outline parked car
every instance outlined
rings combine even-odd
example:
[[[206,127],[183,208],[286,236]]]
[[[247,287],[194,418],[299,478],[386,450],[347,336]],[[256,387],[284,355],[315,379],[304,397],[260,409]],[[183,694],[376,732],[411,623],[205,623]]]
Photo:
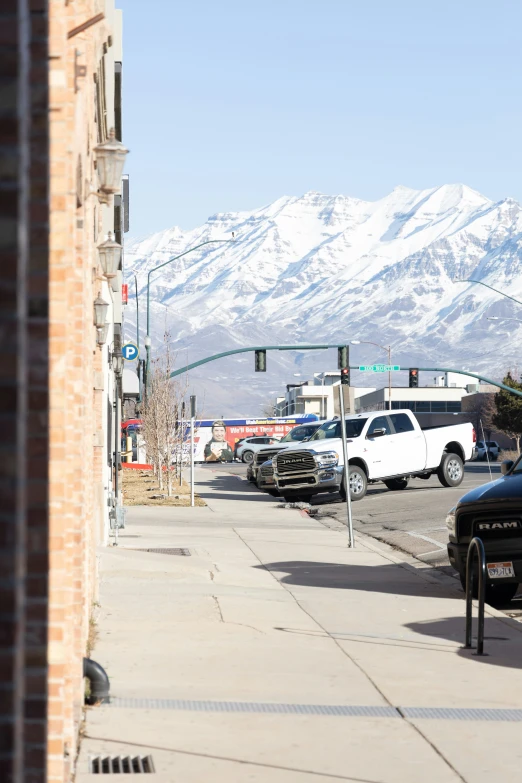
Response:
[[[468,550],[471,539],[476,536],[483,541],[486,558],[486,601],[494,605],[501,605],[510,601],[515,595],[522,580],[522,456],[517,461],[505,460],[501,466],[503,477],[479,486],[466,493],[448,513],[446,520],[449,535],[448,554],[451,565],[458,573],[464,590],[466,581],[466,566]]]
[[[422,428],[409,409],[386,412],[376,412],[347,416],[345,422],[350,467],[349,482],[351,500],[360,500],[365,496],[368,484],[381,481],[391,490],[405,490],[411,477],[427,479],[435,473],[444,487],[456,487],[463,481],[464,463],[475,455],[475,432],[471,423]],[[276,486],[286,500],[307,499],[316,494],[339,491],[346,498],[346,488],[340,418],[324,422],[307,443],[290,446],[277,454],[273,460]]]
[[[272,459],[269,459],[262,464],[257,472],[257,478],[256,483],[258,488],[264,491],[274,497],[279,497],[279,492],[276,487],[274,476],[274,469]]]
[[[256,453],[253,460],[249,465],[247,469],[247,478],[256,484],[258,470],[263,463],[268,460],[273,458],[278,452],[290,445],[308,440],[317,430],[323,423],[318,421],[313,423],[302,425],[298,425],[291,430],[274,446],[270,448],[264,448]]]
[[[489,461],[495,461],[497,460],[501,450],[499,444],[494,441],[477,441],[476,448],[477,446],[477,455],[476,459],[486,461],[489,454]]]
[[[272,436],[253,436],[245,438],[240,442],[238,442],[236,450],[235,449],[236,458],[241,460],[245,463],[250,463],[253,461],[255,453],[266,446],[278,443],[279,439]]]

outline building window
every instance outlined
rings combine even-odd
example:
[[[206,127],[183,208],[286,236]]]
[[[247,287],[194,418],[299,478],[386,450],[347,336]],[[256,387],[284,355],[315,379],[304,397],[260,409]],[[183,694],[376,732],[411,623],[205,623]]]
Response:
[[[447,411],[453,413],[458,413],[462,411],[462,405],[461,401],[451,401],[447,403]]]

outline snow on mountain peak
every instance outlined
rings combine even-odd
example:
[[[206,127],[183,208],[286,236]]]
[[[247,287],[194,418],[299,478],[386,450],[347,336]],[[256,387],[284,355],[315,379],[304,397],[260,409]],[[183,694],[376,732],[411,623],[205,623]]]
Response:
[[[299,197],[286,196],[253,211],[215,213],[202,227],[186,232],[176,227],[127,244],[125,252],[126,275],[137,274],[143,295],[146,282],[145,272],[206,240],[236,237],[234,243],[208,245],[173,262],[151,277],[152,340],[157,340],[165,326],[165,314],[178,346],[189,361],[239,345],[370,340],[392,346],[396,361],[412,365],[470,367],[498,376],[516,359],[514,344],[500,336],[499,325],[487,321],[487,315],[521,314],[515,303],[502,298],[482,286],[452,283],[454,278],[479,279],[502,290],[510,280],[510,293],[522,288],[522,208],[511,198],[495,203],[463,184],[448,184],[419,191],[400,185],[384,198],[371,202],[343,195],[328,195],[312,190]],[[281,382],[287,379],[292,361],[308,372],[326,367],[317,354],[284,354],[274,360]],[[241,390],[242,364],[230,358],[225,372]],[[245,402],[250,394],[264,402],[263,382],[256,376],[259,391],[253,392],[248,383],[243,394]],[[204,378],[223,372],[223,366],[207,365]],[[135,308],[130,307],[126,317],[128,333],[132,334]],[[379,359],[360,346],[361,359]],[[230,396],[216,392],[224,411]],[[242,405],[242,409],[254,413],[258,410]],[[278,382],[270,375],[270,389]]]

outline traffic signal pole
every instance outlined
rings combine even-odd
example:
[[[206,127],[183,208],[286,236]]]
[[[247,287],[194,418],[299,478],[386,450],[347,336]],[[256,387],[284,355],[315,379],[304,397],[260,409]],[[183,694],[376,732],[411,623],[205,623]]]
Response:
[[[170,377],[176,377],[205,364],[221,358],[246,352],[265,351],[273,350],[278,351],[322,350],[345,347],[338,344],[318,344],[314,345],[278,345],[256,346],[236,349],[219,353],[192,363],[170,373]],[[430,372],[453,373],[475,378],[488,384],[493,385],[517,396],[522,398],[522,392],[512,388],[502,383],[468,371],[451,368],[439,368],[435,367],[429,368],[417,367],[419,372]],[[358,370],[360,365],[354,366],[350,365],[350,369]],[[409,371],[408,367],[401,367],[399,371]]]

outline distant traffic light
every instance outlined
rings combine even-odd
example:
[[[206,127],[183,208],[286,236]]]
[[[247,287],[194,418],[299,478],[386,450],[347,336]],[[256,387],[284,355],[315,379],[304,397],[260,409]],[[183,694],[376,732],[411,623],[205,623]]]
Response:
[[[255,372],[266,372],[266,350],[255,350]]]
[[[410,367],[409,374],[409,388],[418,388],[419,382],[419,370],[416,368],[411,369]]]
[[[338,369],[342,370],[344,368],[349,368],[349,346],[339,346],[338,349]]]
[[[350,368],[348,367],[343,367],[341,370],[341,385],[350,385]]]

